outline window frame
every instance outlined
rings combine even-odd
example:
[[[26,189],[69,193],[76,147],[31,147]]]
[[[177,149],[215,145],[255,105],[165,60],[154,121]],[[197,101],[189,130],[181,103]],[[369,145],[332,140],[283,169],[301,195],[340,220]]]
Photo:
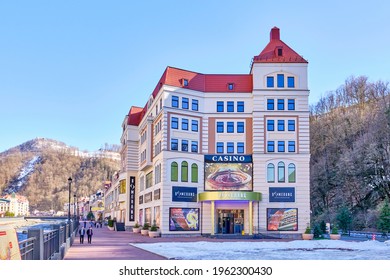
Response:
[[[245,122],[243,122],[239,121],[238,123],[237,121],[237,133],[244,133],[245,131]]]
[[[295,131],[295,120],[288,120],[288,131]]]
[[[275,99],[269,99],[271,98],[267,99],[267,110],[273,111],[274,109],[275,111]]]
[[[282,111],[285,110],[285,100],[283,99],[277,99],[277,109],[278,111]]]
[[[275,181],[275,165],[273,163],[269,163],[267,166],[267,183],[274,183]]]
[[[227,101],[227,112],[234,112],[234,101]]]
[[[295,99],[288,99],[288,110],[291,111],[295,111]]]
[[[198,120],[191,120],[191,131],[196,132],[200,131],[199,130],[199,124]]]
[[[189,109],[189,98],[185,97],[182,97],[182,109]]]
[[[216,106],[217,112],[224,112],[224,102],[222,101],[217,101]]]
[[[285,75],[283,74],[277,74],[277,88],[284,88],[285,86]]]
[[[285,131],[285,120],[278,120],[278,131]]]
[[[224,142],[217,142],[216,145],[216,153],[219,154],[223,154],[224,152]],[[221,151],[218,150],[221,149]]]
[[[245,102],[243,101],[237,101],[237,112],[245,112]]]
[[[191,109],[194,111],[199,111],[199,101],[196,99],[192,99],[191,104]]]
[[[227,122],[227,133],[234,133],[234,122]]]
[[[171,107],[175,108],[179,108],[179,96],[172,95],[171,98]],[[176,106],[174,105],[175,103],[176,105]]]
[[[284,153],[285,151],[285,141],[278,141],[278,153]]]
[[[245,143],[243,142],[237,142],[237,154],[244,154],[245,152]]]
[[[287,87],[290,88],[295,88],[295,77],[293,76],[287,76]]]
[[[171,138],[171,151],[178,151],[179,142],[177,138]],[[174,145],[176,145],[176,149],[174,149]]]
[[[275,81],[274,76],[267,76],[266,81],[267,88],[272,88],[276,87],[273,85],[275,85],[274,81],[274,79]]]
[[[267,120],[267,131],[275,131],[275,121],[273,120]]]
[[[181,122],[182,126],[181,124],[181,129],[187,131],[189,130],[189,120],[186,118],[182,118]]]
[[[171,120],[171,129],[178,129],[179,127],[179,118],[175,117],[172,117]]]
[[[267,141],[267,152],[270,153],[274,153],[275,151],[275,141]]]
[[[288,152],[291,153],[295,153],[296,151],[296,146],[295,141],[288,141]]]
[[[196,153],[198,153],[199,150],[198,141],[191,141],[191,152]],[[194,147],[196,147],[196,149],[194,152]]]
[[[217,133],[224,133],[224,122],[217,122]]]
[[[227,148],[226,146],[227,150],[227,154],[234,154],[234,142],[227,142]]]

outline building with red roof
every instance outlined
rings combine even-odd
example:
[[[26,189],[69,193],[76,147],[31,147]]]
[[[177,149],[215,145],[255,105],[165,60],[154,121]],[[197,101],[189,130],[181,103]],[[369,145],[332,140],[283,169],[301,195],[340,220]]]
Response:
[[[261,52],[253,57],[250,74],[207,74],[171,67],[166,68],[151,94],[145,97],[146,103],[143,108],[132,106],[122,124],[121,151],[122,169],[117,180],[105,196],[112,198],[106,205],[108,213],[104,215],[114,217],[131,229],[135,224],[156,224],[163,236],[178,235],[270,235],[299,237],[310,221],[309,172],[310,155],[308,89],[307,72],[308,62],[280,39],[280,29],[274,26],[270,33],[270,41]]]

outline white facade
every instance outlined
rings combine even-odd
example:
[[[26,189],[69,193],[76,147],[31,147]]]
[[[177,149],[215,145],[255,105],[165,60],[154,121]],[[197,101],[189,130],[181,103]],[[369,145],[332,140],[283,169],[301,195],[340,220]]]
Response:
[[[122,147],[121,153],[122,163],[121,178],[126,181],[126,190],[121,199],[115,199],[115,185],[106,192],[106,210],[110,202],[119,213],[111,211],[115,217],[123,217],[126,227],[132,227],[136,223],[156,223],[163,235],[238,234],[297,235],[302,232],[310,221],[309,168],[310,155],[307,62],[300,57],[295,64],[290,61],[299,56],[279,39],[279,30],[274,28],[271,32],[271,42],[253,62],[251,72],[247,75],[206,75],[168,67],[144,109],[133,106],[123,122]],[[276,50],[283,47],[283,51],[269,59],[268,50],[275,46]],[[272,99],[274,107],[270,107]],[[107,201],[112,196],[112,201]]]

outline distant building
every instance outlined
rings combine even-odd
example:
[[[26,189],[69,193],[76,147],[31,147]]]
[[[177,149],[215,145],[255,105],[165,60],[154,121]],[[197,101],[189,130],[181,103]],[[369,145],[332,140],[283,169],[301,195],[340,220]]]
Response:
[[[9,212],[9,202],[11,201],[1,198],[0,199],[0,217],[4,217],[5,214],[8,210]]]
[[[310,221],[309,167],[310,151],[307,61],[280,39],[280,30],[276,26],[271,30],[269,42],[259,55],[253,56],[250,74],[204,74],[168,66],[143,108],[132,106],[122,124],[121,153],[121,169],[106,192],[106,213],[130,227],[137,223],[156,223],[163,235],[190,235],[241,234],[252,235],[258,233],[270,235],[300,236]]]
[[[2,197],[3,202],[4,200],[9,201],[8,203],[0,202],[0,214],[2,211],[1,209],[7,209],[4,213],[8,211],[16,216],[24,216],[29,215],[29,202],[26,197],[13,193],[12,194],[8,194]]]

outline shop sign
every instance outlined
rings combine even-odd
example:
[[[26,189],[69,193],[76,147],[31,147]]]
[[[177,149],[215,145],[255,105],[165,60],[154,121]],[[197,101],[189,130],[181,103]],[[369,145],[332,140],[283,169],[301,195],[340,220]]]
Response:
[[[295,188],[293,187],[270,187],[269,190],[269,202],[295,202]]]
[[[257,192],[242,192],[239,191],[235,192],[204,192],[199,194],[199,201],[226,200],[237,200],[256,201],[261,201],[262,196],[261,193]]]
[[[129,191],[130,195],[129,198],[129,221],[135,221],[135,176],[130,176]]]
[[[169,211],[169,230],[172,231],[199,231],[199,208],[170,208]]]
[[[205,162],[226,162],[233,163],[231,162],[238,163],[252,163],[252,155],[205,155]]]
[[[173,186],[172,189],[172,201],[181,202],[197,202],[197,188],[195,187],[183,187]]]

